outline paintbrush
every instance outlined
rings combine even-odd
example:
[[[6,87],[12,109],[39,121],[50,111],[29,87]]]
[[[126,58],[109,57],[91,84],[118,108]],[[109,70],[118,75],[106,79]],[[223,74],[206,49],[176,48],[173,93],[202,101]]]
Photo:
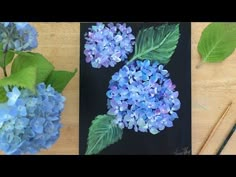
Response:
[[[220,147],[216,155],[220,155],[225,146],[228,142],[231,137],[236,129],[236,123],[235,123],[228,135]]]
[[[203,151],[212,137],[219,126],[225,117],[229,110],[232,104],[232,103],[231,101],[225,110],[222,114],[218,121],[217,122],[214,126],[207,138],[206,140],[200,149],[198,153],[198,155]]]

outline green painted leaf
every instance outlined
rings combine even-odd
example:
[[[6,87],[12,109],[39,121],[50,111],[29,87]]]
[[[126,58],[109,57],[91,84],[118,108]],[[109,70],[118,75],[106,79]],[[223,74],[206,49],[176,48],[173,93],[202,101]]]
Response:
[[[198,52],[200,53],[202,60],[203,64],[205,62],[219,62],[224,60],[233,53],[234,50],[236,46],[236,23],[211,23],[206,27],[202,33],[200,40],[198,44]]]
[[[18,54],[18,55],[14,60],[13,65],[12,63],[11,73],[13,74],[19,71],[24,68],[31,67],[36,67],[37,69],[37,75],[36,84],[45,81],[53,70],[54,68],[54,66],[43,56],[41,54],[28,52],[22,52]]]
[[[4,88],[2,87],[0,87],[0,103],[3,103],[7,101],[8,99],[6,95],[6,92]]]
[[[114,117],[109,115],[98,115],[92,122],[92,124],[89,129],[89,132],[87,144],[88,145],[87,148],[86,155],[97,154],[105,148],[112,144],[113,144],[122,138],[123,130],[113,123],[112,120],[114,120]]]
[[[15,55],[13,51],[9,50],[6,55],[6,57],[5,66],[7,66],[10,62],[11,64],[12,59],[13,61],[14,55]],[[0,67],[4,68],[3,67],[3,50],[0,50]]]
[[[8,77],[6,77],[0,80],[0,88],[6,86],[17,86],[22,88],[26,88],[30,90],[35,93],[36,79],[36,74],[37,70],[36,67],[28,67],[12,74]]]
[[[77,70],[76,68],[74,72],[62,71],[55,71],[55,70],[51,72],[51,73],[46,81],[47,86],[48,85],[50,84],[53,88],[59,92],[62,92],[71,79],[73,78],[77,71]]]
[[[165,24],[158,27],[152,27],[141,30],[139,32],[136,39],[135,50],[134,56],[130,59],[132,60],[137,59],[143,59],[156,60],[163,64],[167,64],[170,60],[170,59],[174,52],[177,46],[178,40],[180,35],[179,30],[179,24],[170,25],[166,24]]]

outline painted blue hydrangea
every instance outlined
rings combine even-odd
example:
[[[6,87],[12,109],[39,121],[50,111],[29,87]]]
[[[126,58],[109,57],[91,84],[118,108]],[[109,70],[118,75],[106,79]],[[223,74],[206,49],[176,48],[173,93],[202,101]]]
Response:
[[[4,44],[3,45],[3,50],[10,49],[20,51],[31,50],[37,47],[38,46],[38,42],[37,39],[38,35],[36,29],[28,23],[26,22],[1,22],[0,25],[0,43]]]
[[[26,89],[19,90],[16,86],[10,91],[6,88],[8,100],[6,103],[0,103],[0,150],[4,151],[7,154],[32,154],[36,153],[42,149],[46,149],[55,143],[58,138],[60,134],[61,122],[60,124],[61,117],[61,113],[64,108],[65,97],[64,97],[50,86],[46,86],[43,82],[37,85],[37,95]]]
[[[89,32],[85,34],[85,37],[86,41],[84,53],[86,56],[86,62],[89,63],[90,61],[93,68],[109,67],[109,66],[113,67],[119,62],[124,61],[128,57],[127,55],[133,51],[133,47],[135,38],[133,34],[132,35],[132,31],[131,27],[127,27],[125,23],[124,24],[120,24],[118,23],[114,25],[113,23],[108,23],[107,26],[102,23],[98,23],[90,28],[89,27]]]
[[[111,80],[109,83],[109,88],[106,94],[108,98],[108,114],[115,116],[114,122],[121,128],[127,127],[129,129],[134,129],[137,133],[137,131],[144,132],[148,132],[148,131],[152,134],[156,134],[163,130],[166,127],[172,127],[174,119],[178,118],[176,111],[180,109],[181,102],[178,98],[179,93],[175,90],[175,86],[169,78],[169,74],[167,70],[165,70],[163,65],[156,62],[152,63],[148,60],[143,61],[135,60],[129,64],[124,66],[117,72],[113,75]]]

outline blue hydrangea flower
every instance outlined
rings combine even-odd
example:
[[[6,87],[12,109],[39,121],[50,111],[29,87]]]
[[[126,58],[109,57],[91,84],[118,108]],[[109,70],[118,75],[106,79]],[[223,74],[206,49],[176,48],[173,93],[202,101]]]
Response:
[[[38,35],[36,29],[28,23],[26,22],[1,22],[0,25],[0,43],[4,44],[3,45],[3,50],[10,49],[20,51],[31,50],[37,47],[38,45],[38,43],[37,39]]]
[[[64,97],[50,86],[46,86],[43,82],[37,85],[37,94],[35,95],[30,91],[26,89],[20,90],[16,87],[15,87],[10,91],[6,88],[7,93],[8,101],[0,104],[0,150],[4,151],[7,154],[30,154],[37,153],[40,149],[44,148],[48,148],[56,142],[60,134],[61,122],[60,124],[61,117],[61,113],[64,108],[65,97]]]
[[[128,57],[127,55],[133,51],[134,40],[135,38],[133,34],[131,33],[132,31],[131,27],[127,27],[125,23],[123,24],[119,24],[118,22],[115,26],[113,23],[109,23],[106,27],[106,25],[102,23],[98,23],[90,28],[89,27],[89,32],[85,34],[85,37],[86,41],[84,53],[86,56],[86,61],[87,63],[91,62],[92,67],[97,68],[106,67],[106,68],[110,66],[113,67],[119,62],[124,61]]]
[[[178,118],[176,111],[180,109],[181,102],[178,98],[179,93],[175,90],[175,86],[169,78],[169,74],[167,70],[165,70],[163,65],[162,65],[157,62],[152,63],[148,60],[142,61],[136,60],[127,65],[123,66],[120,70],[113,75],[111,81],[109,82],[109,86],[108,90],[106,94],[108,98],[107,102],[108,110],[108,114],[115,116],[114,122],[121,128],[127,127],[129,129],[134,129],[137,133],[137,131],[144,132],[149,132],[152,134],[156,134],[165,129],[165,127],[172,127],[174,119]]]
[[[20,95],[20,92],[17,87],[14,87],[12,91],[13,92],[8,92],[7,94],[8,100],[8,104],[9,106],[13,106],[16,102]]]

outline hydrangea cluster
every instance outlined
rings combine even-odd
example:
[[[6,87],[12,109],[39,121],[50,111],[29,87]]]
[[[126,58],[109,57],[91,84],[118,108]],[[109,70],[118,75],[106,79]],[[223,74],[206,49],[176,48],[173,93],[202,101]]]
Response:
[[[124,61],[128,57],[127,55],[133,51],[134,40],[135,38],[133,34],[132,35],[132,31],[131,27],[127,27],[126,24],[121,24],[117,23],[115,26],[113,23],[108,23],[106,27],[104,23],[98,23],[90,28],[89,27],[89,32],[85,34],[85,37],[86,41],[84,53],[86,56],[86,62],[89,63],[90,61],[93,68],[109,67],[109,66],[113,67],[119,62]]]
[[[38,43],[37,38],[38,35],[36,29],[28,23],[26,22],[1,22],[0,25],[0,40],[3,45],[3,50],[10,49],[20,51],[31,50],[37,47]]]
[[[148,60],[143,61],[139,60],[135,60],[129,64],[124,66],[117,72],[113,75],[111,80],[109,83],[109,88],[106,94],[108,98],[108,114],[115,116],[114,122],[121,128],[127,127],[129,129],[133,129],[137,132],[148,132],[148,131],[152,134],[156,134],[163,130],[166,127],[172,127],[174,119],[178,118],[176,111],[180,109],[181,102],[178,98],[179,93],[175,90],[175,86],[169,78],[169,74],[167,70],[164,69],[163,65],[156,62],[152,63]]]
[[[65,97],[56,91],[51,86],[46,86],[43,82],[37,85],[37,95],[26,89],[19,90],[16,86],[10,91],[6,89],[7,93],[8,101],[5,103],[0,104],[0,149],[7,154],[33,154],[38,152],[42,148],[48,148],[55,143],[59,136],[60,132],[61,125],[60,121],[61,117],[61,113],[64,109],[64,105]]]

